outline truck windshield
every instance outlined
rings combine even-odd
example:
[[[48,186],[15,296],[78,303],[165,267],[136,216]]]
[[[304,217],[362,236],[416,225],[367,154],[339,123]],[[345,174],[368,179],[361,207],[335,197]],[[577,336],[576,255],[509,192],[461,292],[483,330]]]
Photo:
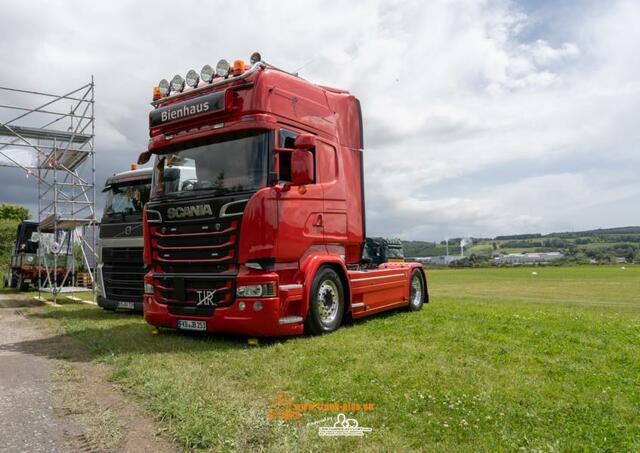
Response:
[[[270,132],[256,130],[229,134],[219,137],[204,139],[172,147],[167,154],[159,155],[155,165],[153,196],[190,193],[194,191],[213,190],[221,193],[254,191],[267,185],[268,160],[270,145]]]
[[[106,204],[104,212],[105,215],[120,214],[130,215],[131,214],[141,213],[144,205],[149,200],[150,184],[150,180],[137,181],[118,183],[113,184],[108,190]]]
[[[53,233],[45,232],[40,232],[34,231],[26,243],[26,249],[28,253],[36,253],[38,248],[39,247],[43,247],[46,252],[50,250],[54,242],[54,237]]]

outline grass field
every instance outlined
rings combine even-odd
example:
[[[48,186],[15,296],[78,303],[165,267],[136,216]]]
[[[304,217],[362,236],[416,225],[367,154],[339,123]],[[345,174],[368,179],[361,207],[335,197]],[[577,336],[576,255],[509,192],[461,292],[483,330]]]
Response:
[[[244,338],[192,335],[163,330],[158,336],[137,315],[107,314],[92,306],[71,304],[36,315],[53,321],[64,332],[86,345],[93,360],[113,366],[112,379],[136,397],[157,417],[163,430],[189,448],[240,451],[351,451],[358,448],[376,451],[640,451],[640,266],[561,268],[527,268],[435,270],[428,275],[432,301],[420,313],[394,312],[356,323],[330,335],[261,342],[259,346],[250,346]],[[337,414],[333,411],[301,410],[301,419],[268,419],[268,413],[281,415],[290,403],[345,403],[374,404],[366,410],[346,411],[371,431],[362,438],[319,438],[315,422]]]

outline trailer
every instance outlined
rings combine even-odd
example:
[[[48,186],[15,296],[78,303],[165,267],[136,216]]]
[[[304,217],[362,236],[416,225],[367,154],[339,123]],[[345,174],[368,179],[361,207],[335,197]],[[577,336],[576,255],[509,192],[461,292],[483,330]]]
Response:
[[[144,315],[147,322],[157,327],[259,336],[278,336],[334,332],[348,318],[358,318],[396,308],[418,311],[428,299],[425,269],[418,263],[388,262],[375,265],[363,257],[365,225],[363,122],[359,100],[344,90],[317,85],[266,63],[255,52],[249,65],[238,59],[232,65],[221,59],[215,69],[206,64],[198,75],[193,69],[183,78],[163,79],[153,91],[153,109],[149,114],[150,137],[148,149],[139,156],[139,164],[154,158],[154,172],[151,196],[144,210],[145,261],[149,270],[145,276]]]

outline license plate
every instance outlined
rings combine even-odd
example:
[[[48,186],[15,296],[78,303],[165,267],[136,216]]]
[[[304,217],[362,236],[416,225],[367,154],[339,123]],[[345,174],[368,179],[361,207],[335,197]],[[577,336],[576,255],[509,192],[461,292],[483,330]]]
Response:
[[[121,301],[119,302],[118,303],[118,308],[126,309],[130,309],[133,310],[134,308],[134,303],[132,302]]]
[[[187,330],[202,331],[206,331],[207,327],[206,321],[186,320],[177,320],[177,329]]]

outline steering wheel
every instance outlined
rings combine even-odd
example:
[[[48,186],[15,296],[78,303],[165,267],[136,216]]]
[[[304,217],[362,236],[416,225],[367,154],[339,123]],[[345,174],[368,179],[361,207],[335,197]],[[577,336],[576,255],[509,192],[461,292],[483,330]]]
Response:
[[[199,181],[196,179],[190,179],[183,181],[183,182],[181,186],[181,191],[189,191],[195,189],[195,184]]]

